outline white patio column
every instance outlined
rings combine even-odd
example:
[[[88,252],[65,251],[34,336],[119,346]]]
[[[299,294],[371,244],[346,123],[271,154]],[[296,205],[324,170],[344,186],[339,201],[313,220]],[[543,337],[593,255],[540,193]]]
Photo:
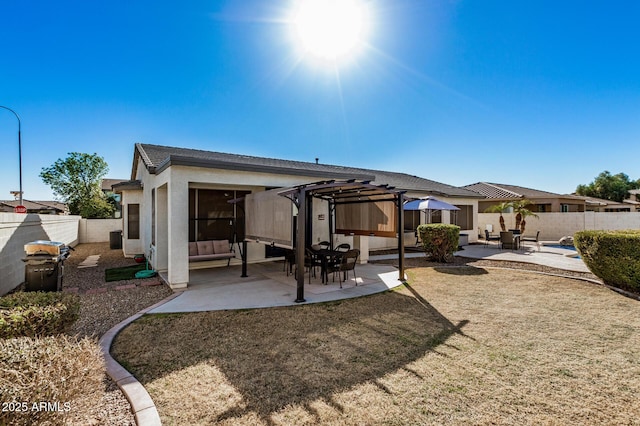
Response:
[[[451,212],[448,210],[443,210],[441,211],[442,223],[445,224],[450,224],[451,222]]]
[[[155,228],[155,248],[154,259],[152,259],[155,269],[161,271],[166,271],[168,267],[168,195],[167,184],[159,187],[155,190],[155,209],[156,215]]]
[[[189,280],[188,247],[188,212],[189,200],[188,181],[178,172],[171,170],[171,177],[168,183],[168,278],[169,284],[172,289],[186,288]]]
[[[368,263],[369,257],[369,237],[367,236],[354,235],[353,239],[353,243],[354,249],[360,250],[360,255],[358,259],[358,264],[364,264]]]

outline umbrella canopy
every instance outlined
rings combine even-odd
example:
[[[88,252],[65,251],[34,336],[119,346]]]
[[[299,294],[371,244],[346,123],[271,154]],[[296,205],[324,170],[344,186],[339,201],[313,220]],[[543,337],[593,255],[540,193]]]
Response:
[[[443,201],[439,200],[434,197],[429,196],[427,197],[405,203],[404,210],[460,210],[459,208],[453,205]]]

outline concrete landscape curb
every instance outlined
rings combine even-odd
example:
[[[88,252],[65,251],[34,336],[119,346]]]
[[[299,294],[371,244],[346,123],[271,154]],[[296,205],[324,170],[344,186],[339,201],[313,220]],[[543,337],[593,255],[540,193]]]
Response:
[[[99,342],[104,359],[107,374],[114,380],[129,402],[137,425],[140,426],[157,426],[161,425],[160,418],[155,405],[149,394],[139,381],[110,355],[110,349],[114,339],[119,332],[130,323],[136,320],[149,311],[173,299],[182,293],[174,293],[161,301],[149,307],[126,319],[113,327],[103,335]]]

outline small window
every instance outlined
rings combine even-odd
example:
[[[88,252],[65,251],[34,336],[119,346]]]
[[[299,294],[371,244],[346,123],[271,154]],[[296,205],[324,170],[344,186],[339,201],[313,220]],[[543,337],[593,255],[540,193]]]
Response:
[[[139,204],[128,204],[127,209],[127,214],[128,228],[127,239],[139,239],[140,235],[140,208]]]

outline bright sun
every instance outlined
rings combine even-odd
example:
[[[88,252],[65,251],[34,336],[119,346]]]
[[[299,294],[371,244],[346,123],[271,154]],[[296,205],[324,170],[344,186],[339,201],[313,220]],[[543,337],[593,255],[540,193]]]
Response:
[[[363,44],[367,29],[367,11],[363,1],[353,0],[300,0],[294,15],[294,21],[295,29],[298,40],[306,51],[322,59],[331,60],[337,60],[353,54]]]

